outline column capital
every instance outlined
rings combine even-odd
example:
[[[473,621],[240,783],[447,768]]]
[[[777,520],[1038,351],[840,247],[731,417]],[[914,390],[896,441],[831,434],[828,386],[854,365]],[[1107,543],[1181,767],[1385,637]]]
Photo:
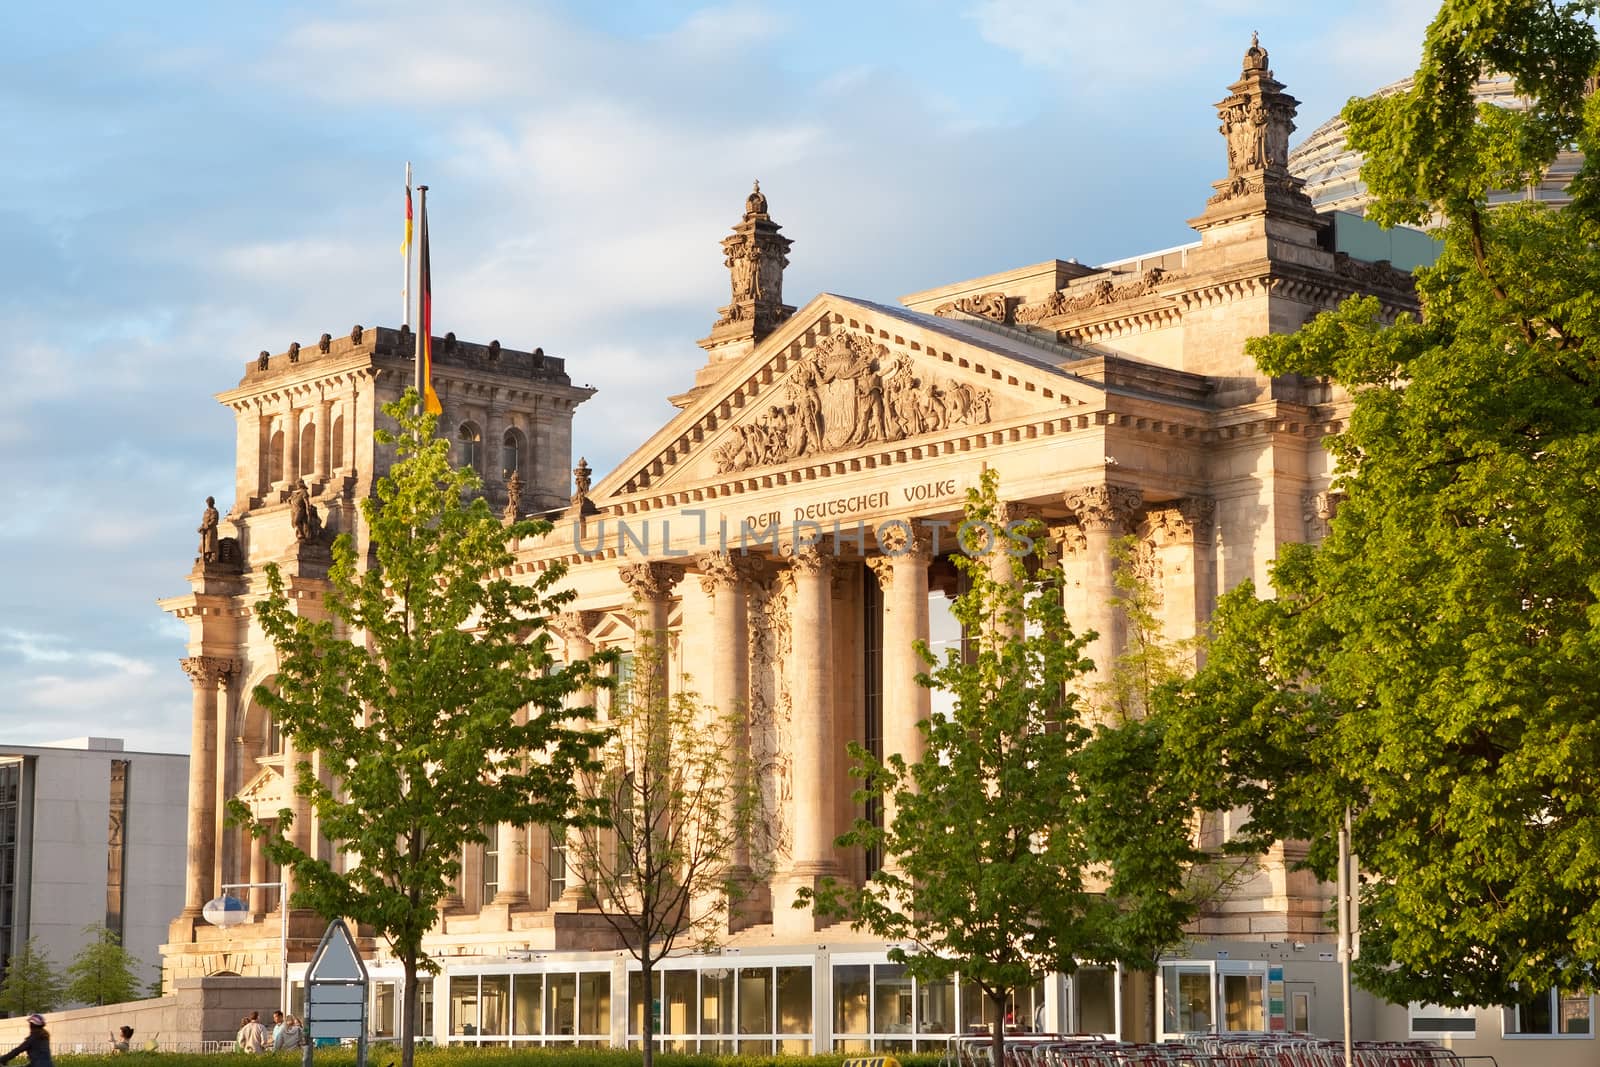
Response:
[[[225,683],[235,668],[234,662],[228,658],[205,656],[194,656],[181,659],[180,664],[185,672],[189,675],[191,682],[197,689],[214,687]]]
[[[1099,484],[1068,489],[1063,495],[1063,502],[1085,530],[1115,531],[1127,528],[1133,515],[1143,506],[1142,492],[1138,488],[1109,484]]]
[[[1049,538],[1063,561],[1073,558],[1085,551],[1087,547],[1087,540],[1084,528],[1076,522],[1051,524],[1048,529]]]
[[[932,532],[925,526],[919,527],[914,520],[890,520],[879,527],[877,533],[878,543],[886,560],[920,564],[925,567],[932,561]]]
[[[555,635],[565,641],[591,641],[590,633],[601,623],[604,612],[589,610],[566,612],[550,616],[546,620],[546,628]]]
[[[1148,521],[1152,537],[1157,545],[1189,543],[1209,537],[1215,510],[1215,503],[1210,497],[1189,497],[1181,500],[1170,506],[1150,513]]]
[[[699,579],[702,590],[709,595],[721,589],[735,589],[743,582],[754,579],[760,563],[757,559],[741,553],[713,552],[700,555],[695,559],[695,564],[700,573]]]
[[[814,544],[792,544],[784,547],[784,554],[795,573],[827,579],[831,574],[835,564],[833,556],[820,545]]]
[[[675,587],[685,575],[685,568],[681,565],[662,562],[643,562],[619,566],[619,575],[637,600],[656,600],[668,598]]]

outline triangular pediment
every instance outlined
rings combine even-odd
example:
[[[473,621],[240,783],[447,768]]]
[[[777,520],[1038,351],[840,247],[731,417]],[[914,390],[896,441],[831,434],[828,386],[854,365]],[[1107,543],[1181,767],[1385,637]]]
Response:
[[[599,484],[592,496],[596,503],[641,492],[706,484],[865,451],[913,447],[1078,408],[1104,404],[1105,388],[1062,369],[1084,355],[1064,346],[1017,331],[1009,336],[983,326],[825,294],[818,297],[736,363]]]
[[[284,777],[276,767],[266,765],[237,793],[237,798],[248,807],[253,817],[258,819],[275,817],[282,808],[288,805],[289,798]]]

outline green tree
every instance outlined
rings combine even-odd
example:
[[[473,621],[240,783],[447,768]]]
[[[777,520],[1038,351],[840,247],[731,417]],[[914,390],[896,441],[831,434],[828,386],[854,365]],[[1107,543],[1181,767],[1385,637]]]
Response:
[[[1600,101],[1584,91],[1600,62],[1593,3],[1450,1],[1430,24],[1414,89],[1347,107],[1353,145],[1367,154],[1363,175],[1376,198],[1371,215],[1388,223],[1444,215],[1442,258],[1417,278],[1423,316],[1389,322],[1374,299],[1353,300],[1292,334],[1250,343],[1264,372],[1330,377],[1354,395],[1345,430],[1332,441],[1343,499],[1322,545],[1286,549],[1272,574],[1276,600],[1262,600],[1246,585],[1223,599],[1207,664],[1187,689],[1180,759],[1217,808],[1248,802],[1255,845],[1297,836],[1312,841],[1310,864],[1325,877],[1333,869],[1333,834],[1346,805],[1355,810],[1355,845],[1370,879],[1363,892],[1362,984],[1392,999],[1458,1004],[1510,1003],[1520,990],[1592,986],[1600,954],[1600,491],[1600,198]],[[1570,208],[1554,212],[1531,204],[1488,210],[1488,192],[1537,181],[1557,150],[1572,143],[1587,153]],[[1527,111],[1474,106],[1468,90],[1483,70],[1504,70],[1534,103]]]
[[[3,980],[0,980],[0,1011],[9,1016],[19,1016],[35,1012],[43,1013],[56,1010],[64,999],[64,984],[47,952],[39,948],[34,938],[29,938],[10,955]]]
[[[476,474],[450,466],[447,441],[434,436],[435,418],[416,414],[417,395],[412,391],[384,409],[399,431],[379,430],[378,442],[396,448],[396,462],[361,506],[370,531],[370,554],[359,554],[347,534],[335,540],[323,612],[306,612],[275,567],[268,567],[268,593],[255,617],[278,651],[276,686],[258,688],[255,695],[282,727],[300,758],[297,790],[318,816],[320,832],[340,851],[357,853],[361,861],[343,872],[296,846],[288,833],[294,814],[286,809],[276,823],[256,822],[236,803],[233,816],[250,824],[272,858],[293,870],[295,904],[368,924],[388,940],[403,967],[402,1064],[413,1064],[419,966],[429,966],[421,944],[459,873],[462,845],[485,840],[483,827],[504,823],[579,824],[594,814],[574,787],[575,774],[589,766],[594,736],[584,728],[585,709],[569,707],[568,696],[595,682],[589,661],[554,665],[543,621],[572,595],[555,590],[565,571],[556,565],[522,585],[508,581],[509,540],[543,536],[551,527],[541,520],[502,524],[476,492]],[[315,752],[333,780],[322,781],[306,760]]]
[[[581,790],[603,804],[606,823],[584,825],[574,837],[579,879],[600,906],[600,913],[641,965],[646,1007],[642,1027],[644,1065],[653,1064],[655,966],[670,953],[687,943],[706,951],[724,935],[729,908],[741,900],[755,874],[735,868],[736,848],[747,837],[755,793],[735,775],[737,734],[742,718],[707,708],[686,688],[667,694],[664,651],[649,637],[634,653],[630,680],[615,694],[607,725],[610,731],[595,766],[580,775]]]
[[[1095,734],[1070,683],[1091,667],[1063,612],[1060,568],[1036,564],[1033,526],[1020,526],[991,546],[969,543],[953,558],[969,583],[952,608],[965,634],[967,651],[950,650],[941,662],[919,645],[929,669],[918,681],[950,693],[954,708],[922,723],[926,752],[915,764],[894,753],[881,760],[853,744],[854,774],[864,782],[857,800],[892,797],[895,816],[888,827],[861,820],[839,843],[882,851],[884,866],[860,887],[825,882],[813,898],[819,913],[845,915],[855,926],[911,946],[890,951],[916,978],[933,982],[959,971],[963,982],[982,991],[992,1007],[994,1063],[1001,1062],[1005,1005],[1014,991],[1050,971],[1071,974],[1081,960],[1146,967],[1176,938],[1192,909],[1170,893],[1182,876],[1159,856],[1163,848],[1183,852],[1188,822],[1167,826],[1179,844],[1124,841],[1101,819],[1122,820],[1127,813],[1094,791],[1116,761],[1109,744],[1091,757]],[[990,470],[968,495],[965,529],[983,538],[983,524],[996,529],[998,477]],[[996,566],[995,550],[1013,555],[1007,566]]]
[[[101,924],[90,924],[83,931],[90,939],[67,966],[67,997],[73,1001],[96,1006],[122,1003],[140,998],[141,985],[137,973],[141,962],[125,949],[119,936]]]

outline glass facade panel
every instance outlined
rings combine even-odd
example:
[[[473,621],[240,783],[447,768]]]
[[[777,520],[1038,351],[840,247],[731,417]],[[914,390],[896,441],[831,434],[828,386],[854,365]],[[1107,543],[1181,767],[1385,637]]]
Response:
[[[398,983],[390,981],[373,982],[373,1003],[371,1021],[373,1036],[380,1038],[391,1038],[398,1034],[398,997],[396,992]]]
[[[480,978],[480,1034],[503,1036],[508,1034],[508,1009],[510,982],[510,975],[485,975]]]
[[[578,975],[579,1006],[578,1033],[587,1036],[599,1035],[610,1037],[610,972],[583,972]]]
[[[1067,1027],[1074,1033],[1089,1034],[1113,1034],[1117,1032],[1115,1009],[1115,971],[1109,968],[1085,967],[1079,969],[1072,977],[1075,1016]]]
[[[519,974],[514,976],[512,1007],[512,1033],[519,1035],[542,1035],[544,1018],[543,1007],[544,982],[542,974]]]
[[[571,973],[555,973],[546,975],[546,1035],[570,1036],[576,1033],[576,975]]]
[[[1223,974],[1221,978],[1224,1013],[1225,1029],[1231,1031],[1265,1031],[1264,996],[1264,974]]]
[[[954,1033],[955,1011],[955,982],[953,978],[947,978],[936,982],[918,983],[917,996],[917,1030],[921,1035]]]
[[[870,1004],[871,968],[865,963],[833,966],[834,1030],[835,1034],[867,1034],[871,1032],[869,1009]]]
[[[737,971],[739,1028],[739,1034],[769,1034],[773,1032],[772,995],[772,972],[770,968],[742,968]],[[745,1042],[741,1042],[741,1052],[745,1051]]]
[[[778,1034],[809,1034],[813,1031],[812,1010],[812,984],[810,967],[778,967],[776,971],[777,983]]]
[[[696,1034],[697,1012],[696,1008],[697,990],[697,972],[693,970],[663,970],[662,975],[662,987],[661,1034],[666,1035]]]
[[[902,964],[876,964],[874,968],[874,1032],[878,1034],[908,1034],[912,1032],[914,996],[913,983]]]
[[[416,1028],[418,1037],[432,1039],[434,1035],[434,993],[433,978],[429,977],[418,977],[418,999],[419,1003]],[[297,1010],[296,1014],[303,1014]]]
[[[959,979],[958,987],[962,1025],[962,1030],[968,1032],[981,1029],[987,1029],[995,1020],[993,1005],[983,990],[975,984]]]
[[[1208,968],[1187,967],[1169,965],[1162,968],[1164,993],[1163,1014],[1163,1031],[1167,1033],[1209,1032],[1213,1026],[1210,972]]]
[[[451,1035],[473,1037],[479,1033],[478,1020],[478,989],[476,976],[457,976],[450,979],[449,1026]]]
[[[628,1022],[627,1027],[629,1035],[642,1035],[643,1030],[644,994],[644,984],[642,972],[631,971],[628,977]],[[654,976],[659,983],[659,972]]]
[[[749,1039],[742,1039],[738,1041],[738,1053],[742,1055],[768,1055],[772,1053],[773,1047],[773,1042],[771,1038],[755,1040]]]
[[[700,977],[700,1034],[705,1035],[731,1035],[734,1031],[734,980],[730,970],[723,968],[702,970]],[[710,1044],[702,1041],[702,1051],[718,1051]]]

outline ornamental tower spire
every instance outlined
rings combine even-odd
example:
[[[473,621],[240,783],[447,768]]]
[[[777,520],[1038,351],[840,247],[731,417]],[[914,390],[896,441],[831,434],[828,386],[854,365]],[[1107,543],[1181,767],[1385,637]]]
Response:
[[[695,387],[673,400],[681,405],[718,377],[724,366],[742,357],[792,314],[795,308],[782,302],[783,271],[789,262],[787,254],[793,242],[780,234],[781,227],[770,217],[767,198],[757,181],[745,201],[743,216],[721,243],[731,282],[731,301],[721,309],[709,336],[696,343],[708,353],[708,363],[697,372]]]
[[[1216,193],[1209,199],[1205,218],[1215,220],[1273,208],[1293,214],[1312,213],[1312,204],[1303,191],[1304,182],[1288,171],[1289,140],[1299,102],[1285,91],[1268,66],[1268,55],[1254,32],[1244,56],[1240,78],[1229,87],[1229,95],[1216,105],[1226,149],[1227,177],[1213,184]]]

